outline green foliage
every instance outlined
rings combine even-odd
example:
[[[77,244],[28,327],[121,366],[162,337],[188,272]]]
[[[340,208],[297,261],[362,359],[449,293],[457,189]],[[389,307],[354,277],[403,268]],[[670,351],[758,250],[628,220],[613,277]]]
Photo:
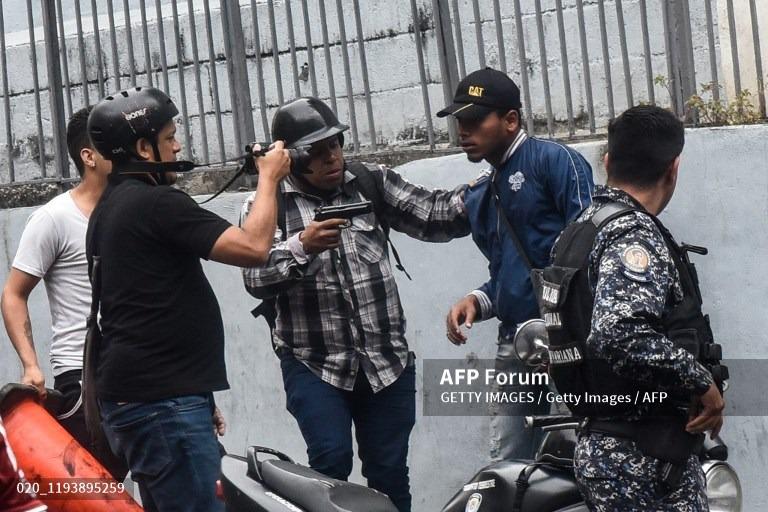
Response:
[[[748,89],[744,89],[726,104],[720,97],[715,98],[714,90],[721,91],[722,87],[715,82],[701,84],[702,95],[693,95],[686,103],[687,108],[694,110],[698,115],[700,125],[708,126],[754,124],[761,120],[760,113],[752,101],[752,94]]]
[[[701,94],[695,94],[686,101],[686,112],[684,117],[688,120],[692,118],[696,120],[695,124],[702,126],[715,126],[749,124],[753,124],[761,121],[761,116],[759,111],[752,101],[752,94],[748,89],[744,89],[730,101],[726,101],[722,92],[722,86],[714,82],[701,84]],[[671,83],[664,75],[657,75],[654,80],[655,84],[665,88],[672,97]],[[716,96],[715,91],[719,92]]]

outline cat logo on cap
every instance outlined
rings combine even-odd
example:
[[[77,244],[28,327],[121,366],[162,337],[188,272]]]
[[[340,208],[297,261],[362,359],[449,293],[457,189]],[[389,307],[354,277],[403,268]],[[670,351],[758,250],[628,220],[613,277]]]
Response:
[[[471,96],[480,97],[482,97],[484,89],[484,87],[474,86],[469,86],[468,94]]]
[[[465,512],[477,512],[480,508],[482,502],[483,496],[479,493],[473,493],[470,497],[465,508]]]

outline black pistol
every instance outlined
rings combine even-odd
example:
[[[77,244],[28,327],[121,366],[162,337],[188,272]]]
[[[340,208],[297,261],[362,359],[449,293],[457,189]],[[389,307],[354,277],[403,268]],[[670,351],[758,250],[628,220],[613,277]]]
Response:
[[[371,201],[365,200],[366,201],[335,206],[323,206],[315,209],[315,215],[314,220],[320,222],[331,219],[346,219],[349,224],[354,217],[370,213],[373,211],[373,205]]]

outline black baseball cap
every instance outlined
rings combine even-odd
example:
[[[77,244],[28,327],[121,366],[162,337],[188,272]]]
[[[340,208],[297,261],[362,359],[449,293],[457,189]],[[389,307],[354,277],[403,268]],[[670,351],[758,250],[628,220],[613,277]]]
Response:
[[[470,119],[482,118],[494,111],[501,110],[520,110],[522,107],[519,88],[504,72],[487,67],[471,73],[459,83],[455,93],[453,103],[437,113],[437,117],[444,117],[450,115],[460,118]]]

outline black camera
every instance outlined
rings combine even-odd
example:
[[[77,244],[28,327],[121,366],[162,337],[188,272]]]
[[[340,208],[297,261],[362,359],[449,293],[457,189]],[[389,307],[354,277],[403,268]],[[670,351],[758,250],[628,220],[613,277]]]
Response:
[[[309,152],[311,146],[301,146],[288,149],[289,155],[291,162],[290,166],[291,173],[296,175],[309,174],[313,171],[308,169],[308,165],[311,160]],[[262,150],[254,152],[252,148],[260,143],[253,143],[246,145],[245,150],[248,155],[259,156],[264,156],[269,150],[268,144],[261,144]],[[247,172],[256,175],[257,171],[254,158],[246,157],[245,167]]]

